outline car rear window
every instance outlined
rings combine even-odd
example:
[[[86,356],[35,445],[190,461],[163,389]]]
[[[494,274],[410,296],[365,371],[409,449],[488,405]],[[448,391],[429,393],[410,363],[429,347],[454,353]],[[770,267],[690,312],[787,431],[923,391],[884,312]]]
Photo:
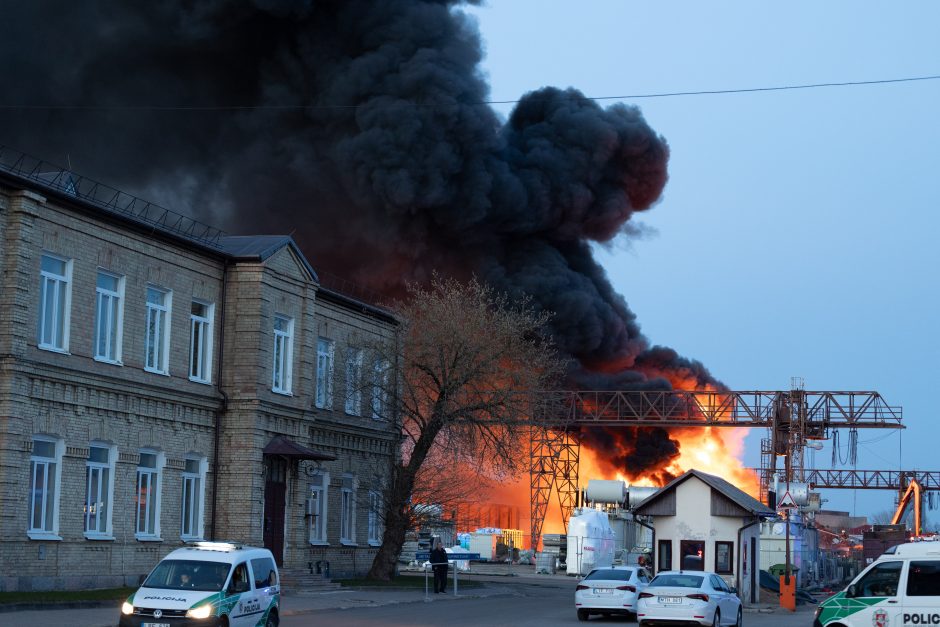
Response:
[[[593,571],[586,576],[584,580],[607,580],[626,581],[630,580],[631,575],[633,571],[628,569],[599,569]]]
[[[674,587],[699,588],[704,580],[703,576],[680,574],[660,574],[653,578],[649,585],[652,587],[658,586],[665,587]]]
[[[907,590],[906,592],[908,596],[940,596],[940,561],[911,561],[909,568]]]
[[[253,571],[256,589],[277,585],[277,575],[274,563],[271,558],[259,558],[251,560],[252,571]]]

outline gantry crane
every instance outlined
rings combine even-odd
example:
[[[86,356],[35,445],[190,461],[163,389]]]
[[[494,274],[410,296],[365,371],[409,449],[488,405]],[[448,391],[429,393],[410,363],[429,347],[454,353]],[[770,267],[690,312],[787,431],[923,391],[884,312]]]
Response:
[[[929,491],[940,491],[940,472],[924,471],[853,470],[810,470],[805,472],[805,479],[812,488],[892,489],[898,492],[898,505],[890,524],[899,524],[909,506],[913,506],[914,515],[913,528],[914,535],[923,535],[922,514],[924,494]]]
[[[579,430],[596,426],[681,428],[698,427],[764,427],[770,431],[764,448],[773,453],[761,459],[761,495],[764,500],[780,455],[785,458],[784,479],[790,481],[804,481],[803,450],[807,440],[827,438],[831,429],[903,428],[901,407],[888,405],[879,393],[871,391],[808,391],[794,385],[794,389],[782,391],[550,391],[533,394],[533,431],[530,442],[530,497],[533,548],[538,545],[552,490],[557,493],[565,527],[578,494]]]

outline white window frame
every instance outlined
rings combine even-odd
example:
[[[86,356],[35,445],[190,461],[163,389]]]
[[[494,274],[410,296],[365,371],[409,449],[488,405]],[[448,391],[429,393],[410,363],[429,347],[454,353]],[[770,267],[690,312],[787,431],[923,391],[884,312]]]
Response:
[[[147,285],[145,293],[146,311],[145,327],[144,370],[158,374],[169,375],[169,358],[172,300],[172,290],[153,285]],[[151,303],[149,297],[151,290],[164,295],[163,304]],[[152,346],[154,359],[151,359],[151,350]]]
[[[275,314],[272,327],[274,337],[273,356],[272,391],[279,394],[291,395],[292,381],[293,340],[294,322],[293,318],[280,314]],[[278,321],[284,322],[287,329],[278,329]]]
[[[362,394],[362,372],[363,350],[359,348],[347,347],[347,353],[345,398],[345,413],[357,416],[361,416]]]
[[[322,479],[322,485],[308,484],[308,498],[314,501],[313,511],[316,515],[309,518],[308,527],[309,545],[328,545],[328,499],[330,479],[330,474],[325,472],[319,472],[315,475]]]
[[[317,343],[317,364],[315,406],[322,409],[333,409],[333,388],[335,344],[333,340],[320,337]]]
[[[194,298],[193,303],[206,307],[206,316],[200,316],[190,311],[190,343],[189,380],[200,383],[211,384],[214,328],[214,304]],[[200,332],[197,348],[197,328]]]
[[[114,506],[113,498],[115,474],[115,467],[118,455],[116,446],[107,442],[93,441],[89,443],[89,457],[86,461],[86,493],[83,511],[83,518],[84,538],[92,540],[114,540],[112,523]],[[107,462],[99,462],[91,460],[91,448],[107,449]],[[107,472],[107,485],[102,487],[102,476]],[[102,504],[104,504],[105,514],[101,515]]]
[[[183,541],[202,540],[204,535],[205,486],[208,464],[207,457],[191,454],[184,459],[184,469],[181,475],[181,506],[180,513],[181,517],[180,536]],[[196,473],[186,470],[186,462],[195,462],[199,465]],[[189,519],[187,522],[187,510],[189,514]],[[190,528],[187,534],[187,524]]]
[[[343,476],[341,487],[340,516],[340,541],[342,545],[351,546],[356,546],[356,508],[358,481],[354,476],[348,474]]]
[[[387,416],[391,367],[390,361],[381,357],[376,359],[373,365],[373,386],[371,404],[371,415],[374,420],[388,420]]]
[[[102,362],[121,365],[122,357],[123,325],[125,277],[99,268],[96,275],[96,309],[94,333],[94,360]],[[117,290],[110,290],[97,285],[98,277],[103,275],[115,279],[117,283]],[[104,324],[106,328],[105,353],[100,353],[102,316],[106,316]]]
[[[32,439],[33,443],[33,451],[30,458],[30,466],[27,519],[27,534],[30,539],[39,540],[62,540],[59,534],[59,509],[61,490],[62,459],[65,451],[64,440],[52,436],[34,435]],[[50,443],[54,445],[54,457],[36,454],[35,442]],[[39,499],[40,526],[34,526],[34,510]],[[42,468],[42,486],[36,486],[40,468]],[[53,481],[50,487],[50,475]]]
[[[71,259],[45,252],[41,254],[40,265],[40,292],[38,318],[37,343],[40,349],[64,353],[68,353],[69,347],[69,338],[73,263]],[[64,264],[64,274],[58,274],[42,269],[42,261],[45,257]],[[46,317],[46,309],[51,307],[50,329],[45,329]]]
[[[382,492],[378,490],[369,490],[369,497],[368,530],[368,544],[371,546],[380,546],[382,542],[382,536],[384,529],[381,521],[383,504]]]
[[[162,475],[166,460],[164,453],[153,449],[140,449],[140,455],[150,454],[155,456],[155,467],[146,467],[141,465],[142,459],[138,462],[136,477],[136,505],[134,513],[135,538],[140,541],[162,541],[160,530]],[[143,507],[146,523],[153,519],[153,529],[146,528],[141,532],[140,518]],[[144,481],[143,476],[147,476],[146,482],[149,488],[148,498],[145,503],[141,502],[141,494]]]

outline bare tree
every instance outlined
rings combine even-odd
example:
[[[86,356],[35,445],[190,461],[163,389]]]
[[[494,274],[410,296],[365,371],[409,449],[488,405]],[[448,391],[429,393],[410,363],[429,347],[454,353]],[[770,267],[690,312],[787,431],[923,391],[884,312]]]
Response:
[[[376,394],[401,421],[402,443],[401,461],[394,468],[385,496],[383,541],[369,572],[370,578],[391,579],[408,529],[419,520],[428,503],[446,505],[475,491],[477,485],[466,476],[493,477],[514,473],[525,458],[519,455],[519,441],[525,437],[529,392],[539,389],[561,372],[561,363],[543,329],[549,317],[530,308],[528,303],[514,303],[474,280],[467,283],[436,277],[429,288],[411,287],[408,300],[394,307],[403,321],[403,331],[395,356],[388,359],[401,375],[393,390]]]

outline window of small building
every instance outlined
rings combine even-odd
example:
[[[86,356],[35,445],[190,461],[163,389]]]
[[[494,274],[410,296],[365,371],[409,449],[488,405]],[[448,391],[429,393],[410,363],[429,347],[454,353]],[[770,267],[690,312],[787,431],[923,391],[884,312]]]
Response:
[[[721,574],[732,574],[734,562],[733,559],[733,542],[725,541],[719,541],[715,543],[715,572]]]

